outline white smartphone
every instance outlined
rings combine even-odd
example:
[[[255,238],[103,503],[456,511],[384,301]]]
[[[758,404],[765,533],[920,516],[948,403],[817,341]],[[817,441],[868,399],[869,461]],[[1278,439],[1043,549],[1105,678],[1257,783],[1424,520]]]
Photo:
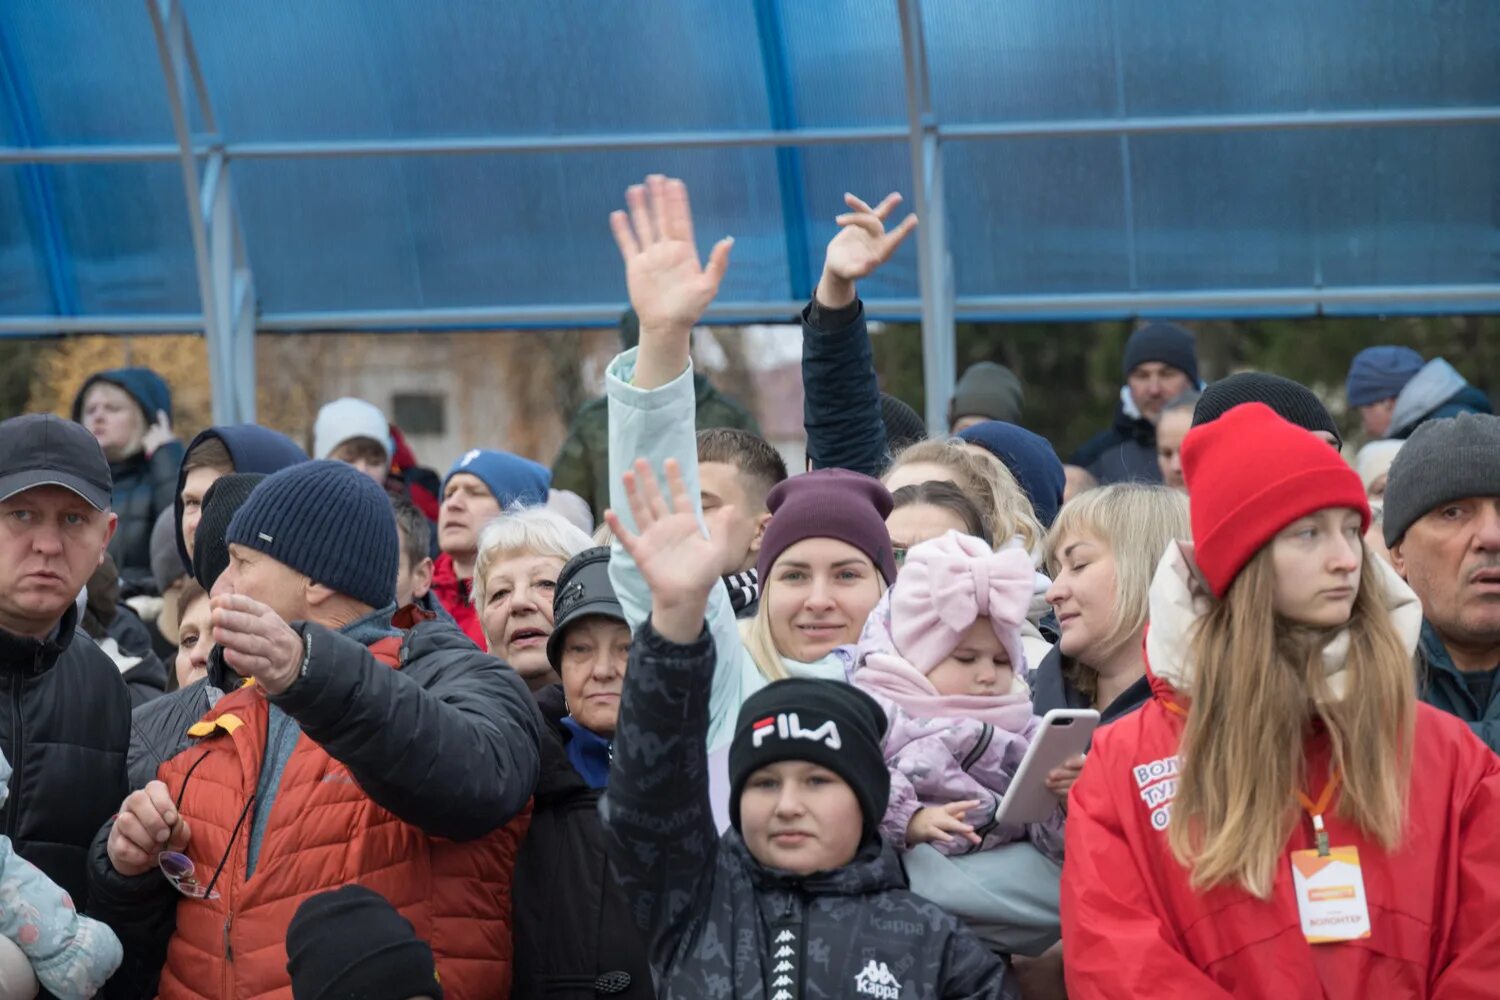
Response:
[[[1045,783],[1049,773],[1073,756],[1084,753],[1099,722],[1100,715],[1096,710],[1078,709],[1053,709],[1044,716],[1042,724],[1009,786],[995,814],[995,822],[1001,824],[1020,824],[1041,822],[1049,818],[1060,802]]]

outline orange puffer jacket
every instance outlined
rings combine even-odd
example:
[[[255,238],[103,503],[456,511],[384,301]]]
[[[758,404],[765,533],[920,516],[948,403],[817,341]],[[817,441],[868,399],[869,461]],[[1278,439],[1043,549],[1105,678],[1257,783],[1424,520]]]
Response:
[[[355,882],[384,894],[431,945],[447,995],[480,1000],[509,997],[511,978],[510,883],[518,848],[529,825],[536,756],[534,711],[517,677],[497,661],[476,651],[456,629],[431,622],[400,639],[382,639],[368,650],[346,637],[309,625],[310,655],[304,676],[274,701],[304,728],[282,772],[251,878],[246,878],[255,795],[266,753],[270,704],[259,687],[247,686],[227,695],[189,732],[197,741],[162,765],[158,775],[179,805],[192,834],[186,852],[204,883],[222,866],[212,900],[171,895],[176,917],[158,987],[162,998],[291,999],[284,935],[297,906],[312,894]],[[98,866],[90,873],[105,890],[106,920],[133,930],[146,924],[161,874],[125,879]]]

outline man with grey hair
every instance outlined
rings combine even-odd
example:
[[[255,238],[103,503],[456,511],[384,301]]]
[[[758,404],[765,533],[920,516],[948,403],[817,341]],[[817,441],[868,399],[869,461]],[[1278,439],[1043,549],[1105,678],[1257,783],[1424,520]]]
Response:
[[[1384,507],[1384,535],[1394,566],[1422,600],[1425,621],[1419,653],[1422,665],[1419,687],[1422,700],[1464,719],[1487,745],[1500,751],[1500,685],[1495,684],[1500,665],[1500,417],[1475,413],[1423,423],[1410,438],[1390,467]]]

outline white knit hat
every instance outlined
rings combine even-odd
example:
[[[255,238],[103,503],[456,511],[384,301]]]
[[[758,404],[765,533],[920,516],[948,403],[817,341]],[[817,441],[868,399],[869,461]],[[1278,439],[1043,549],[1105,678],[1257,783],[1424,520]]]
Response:
[[[372,403],[354,397],[344,397],[326,404],[319,410],[314,427],[314,459],[326,459],[343,443],[357,437],[371,438],[384,446],[388,460],[394,454],[394,444],[386,414]]]

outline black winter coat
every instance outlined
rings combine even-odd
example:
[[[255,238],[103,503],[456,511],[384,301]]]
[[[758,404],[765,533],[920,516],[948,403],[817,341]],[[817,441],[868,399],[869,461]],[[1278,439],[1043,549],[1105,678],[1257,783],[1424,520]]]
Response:
[[[537,701],[547,725],[541,739],[541,768],[528,836],[518,856],[512,888],[515,972],[512,996],[552,1000],[592,1000],[603,995],[648,1000],[655,997],[645,945],[631,920],[631,897],[623,890],[609,859],[598,803],[603,791],[589,788],[570,762],[565,747],[572,734],[560,723],[567,711],[559,685],[537,692]]]
[[[1087,469],[1103,485],[1119,482],[1162,483],[1162,478],[1156,452],[1156,428],[1150,421],[1127,414],[1122,401],[1117,406],[1111,427],[1090,439],[1070,457],[1069,463]]]
[[[807,455],[812,468],[844,468],[878,478],[890,462],[877,375],[863,307],[858,300],[846,309],[826,310],[813,301],[802,313],[803,341],[804,424],[807,437]]]
[[[142,453],[110,465],[113,482],[112,509],[118,516],[117,530],[109,545],[109,551],[119,569],[121,597],[126,598],[142,593],[155,594],[157,589],[151,567],[150,536],[161,510],[173,509],[179,470],[185,450],[180,442],[172,441],[160,447],[148,460]]]
[[[139,705],[132,711],[128,755],[128,777],[131,790],[140,789],[155,778],[160,765],[193,742],[187,735],[187,729],[209,711],[221,695],[235,689],[243,680],[224,664],[222,648],[217,647],[210,653],[207,677]]]
[[[78,610],[70,605],[53,640],[33,640],[0,631],[0,747],[13,768],[9,799],[0,811],[0,831],[10,837],[18,853],[38,867],[71,895],[78,910],[87,909],[86,856],[95,831],[118,810],[126,794],[126,753],[129,741],[130,699],[115,663],[84,633],[76,629]]]
[[[695,643],[681,647],[657,635],[648,620],[636,634],[625,681],[612,774],[600,809],[623,890],[633,898],[635,923],[649,937],[651,962],[662,998],[788,1000],[873,997],[879,1000],[937,1000],[941,998],[1000,998],[1013,996],[1003,963],[949,913],[907,891],[897,852],[876,838],[843,868],[802,877],[776,872],[757,863],[734,830],[718,837],[709,801],[707,761],[708,690],[716,653],[706,630]]]
[[[1092,701],[1067,680],[1064,658],[1058,646],[1054,646],[1030,677],[1034,710],[1037,715],[1043,716],[1052,709],[1091,709]],[[1141,707],[1152,697],[1149,680],[1142,675],[1101,711],[1100,726],[1107,724]]]

